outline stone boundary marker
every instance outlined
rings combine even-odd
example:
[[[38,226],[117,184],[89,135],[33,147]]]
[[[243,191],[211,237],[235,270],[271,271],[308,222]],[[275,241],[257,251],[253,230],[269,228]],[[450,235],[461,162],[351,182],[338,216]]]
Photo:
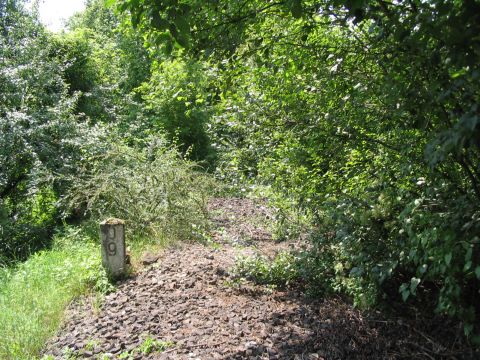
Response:
[[[100,234],[102,258],[102,264],[107,271],[111,276],[116,277],[123,275],[126,269],[126,258],[125,235],[125,224],[123,220],[111,218],[100,223]]]

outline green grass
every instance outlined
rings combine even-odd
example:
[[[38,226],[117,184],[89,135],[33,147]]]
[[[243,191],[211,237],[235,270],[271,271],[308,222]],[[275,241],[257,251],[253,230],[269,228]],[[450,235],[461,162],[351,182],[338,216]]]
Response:
[[[139,352],[144,355],[146,355],[150,354],[154,352],[160,352],[164,351],[173,346],[174,346],[174,343],[170,341],[163,341],[155,339],[154,338],[149,336],[142,342],[138,348],[138,352]]]
[[[25,262],[12,269],[0,269],[0,359],[28,359],[37,358],[47,339],[52,336],[62,320],[66,307],[76,297],[92,289],[105,290],[110,286],[106,278],[105,272],[101,268],[101,259],[99,246],[81,236],[77,230],[57,238],[57,246],[52,250],[45,251],[35,254]]]
[[[140,345],[136,348],[130,351],[126,351],[120,354],[119,359],[131,360],[135,358],[136,355],[148,355],[155,352],[162,352],[176,345],[174,342],[168,341],[158,340],[151,336],[147,336]]]

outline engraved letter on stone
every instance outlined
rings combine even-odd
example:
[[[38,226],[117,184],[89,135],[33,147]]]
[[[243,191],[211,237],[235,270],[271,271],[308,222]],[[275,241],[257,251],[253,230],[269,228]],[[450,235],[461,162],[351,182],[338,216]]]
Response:
[[[100,233],[102,248],[102,264],[112,276],[118,276],[124,273],[126,264],[125,257],[125,242],[124,221],[117,219],[109,219],[100,223]]]

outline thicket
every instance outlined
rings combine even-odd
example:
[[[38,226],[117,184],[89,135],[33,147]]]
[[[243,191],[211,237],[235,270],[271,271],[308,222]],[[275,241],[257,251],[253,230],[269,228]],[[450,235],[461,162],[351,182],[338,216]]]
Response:
[[[142,35],[134,32],[122,16],[105,7],[103,1],[88,1],[86,10],[70,19],[68,33],[50,34],[38,20],[36,10],[27,11],[22,0],[0,0],[0,334],[0,359],[31,359],[39,356],[47,339],[53,335],[62,320],[65,308],[75,298],[91,291],[94,299],[112,288],[101,265],[98,237],[98,222],[108,217],[120,217],[126,220],[128,246],[133,259],[146,248],[162,246],[172,241],[202,238],[207,230],[206,201],[214,183],[199,164],[186,158],[208,161],[209,147],[204,131],[210,110],[201,106],[202,92],[198,92],[190,77],[196,74],[196,81],[205,81],[201,69],[194,64],[172,62],[170,66],[180,68],[174,76],[144,47]],[[192,100],[196,107],[185,105],[181,96]],[[175,80],[169,91],[161,89]],[[192,120],[182,132],[180,126]]]
[[[204,197],[191,191],[210,187],[188,159],[196,160],[234,187],[261,186],[278,210],[278,238],[296,236],[298,219],[314,226],[309,254],[286,256],[269,265],[258,259],[244,265],[265,281],[281,282],[281,274],[350,295],[359,306],[371,306],[384,301],[411,301],[427,297],[439,311],[462,319],[466,335],[479,334],[480,305],[480,127],[479,122],[480,6],[476,0],[430,1],[343,0],[227,1],[203,2],[188,0],[148,1],[106,0],[88,1],[86,11],[70,20],[70,33],[57,35],[47,33],[32,14],[25,11],[20,0],[0,0],[0,263],[10,263],[50,244],[54,229],[66,223],[111,215],[128,217],[144,234],[169,233],[154,222],[173,211],[181,228],[192,234],[203,226]],[[152,144],[165,138],[168,145],[152,148]],[[280,266],[291,261],[297,265],[283,271]],[[144,200],[145,207],[132,201],[131,196]],[[180,181],[186,185],[176,188],[170,181]]]
[[[113,145],[109,151],[96,158],[91,158],[86,167],[82,168],[65,200],[71,212],[80,212],[90,219],[99,220],[113,217],[125,220],[127,235],[131,242],[137,239],[153,239],[160,243],[165,244],[173,240],[193,240],[201,238],[208,228],[207,201],[209,196],[213,191],[214,182],[206,175],[200,172],[198,164],[183,159],[177,150],[168,146],[163,139],[153,138],[144,149],[133,149],[124,145]]]
[[[357,304],[369,306],[386,299],[408,301],[426,295],[435,301],[437,311],[455,316],[465,321],[465,334],[479,333],[480,247],[479,183],[480,179],[479,72],[480,46],[479,39],[480,9],[477,1],[405,1],[393,2],[381,0],[343,1],[224,1],[201,3],[194,1],[133,2],[115,1],[119,10],[129,14],[132,25],[147,38],[147,43],[174,57],[188,58],[211,65],[215,75],[212,103],[216,111],[209,123],[209,134],[218,153],[217,172],[233,183],[247,181],[268,186],[287,200],[278,204],[285,217],[282,222],[288,226],[288,204],[292,203],[310,217],[317,230],[312,238],[309,273],[319,280],[323,277],[330,288],[351,295]]]
[[[132,30],[125,18],[104,6],[104,1],[89,1],[86,10],[69,20],[69,33],[51,34],[38,21],[35,11],[27,11],[21,0],[1,0],[0,5],[0,210],[0,265],[10,265],[23,260],[36,251],[50,247],[54,232],[65,224],[99,220],[101,216],[114,215],[126,218],[132,231],[138,231],[138,236],[157,237],[163,241],[179,237],[186,239],[197,236],[205,226],[205,197],[209,186],[205,176],[199,175],[200,167],[184,158],[200,160],[207,164],[211,153],[205,129],[210,109],[201,105],[206,92],[197,91],[195,84],[207,81],[198,65],[178,62],[170,63],[173,71],[168,70],[168,62],[161,63],[143,45],[143,37]],[[192,101],[192,106],[184,105],[187,100]],[[197,193],[188,190],[197,188]]]
[[[76,164],[82,159],[82,153],[93,153],[98,152],[101,134],[90,129],[85,123],[81,123],[75,113],[78,93],[68,95],[69,87],[65,79],[66,65],[61,57],[52,56],[52,43],[49,36],[35,18],[27,13],[18,1],[1,1],[0,6],[0,185],[0,264],[24,259],[27,255],[48,245],[60,215],[56,202],[61,195],[67,190],[69,185],[63,178],[76,172]]]

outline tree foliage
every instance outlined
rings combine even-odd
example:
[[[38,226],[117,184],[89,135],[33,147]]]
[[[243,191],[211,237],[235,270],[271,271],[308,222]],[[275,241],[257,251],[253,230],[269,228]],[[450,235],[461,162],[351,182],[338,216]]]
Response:
[[[175,61],[165,61],[160,64],[156,63],[152,68],[152,75],[149,81],[143,84],[138,90],[143,100],[144,117],[149,120],[150,124],[148,128],[166,133],[171,143],[179,146],[183,154],[187,154],[190,158],[200,161],[204,160],[211,164],[214,156],[207,133],[207,127],[211,114],[211,96],[208,92],[209,77],[205,66],[195,62],[177,60]]]
[[[115,1],[120,10],[130,12],[132,25],[147,36],[147,46],[177,56],[189,56],[199,61],[207,61],[217,72],[216,113],[211,122],[211,133],[220,155],[221,170],[229,177],[240,177],[271,186],[308,211],[319,229],[314,241],[319,257],[336,269],[334,288],[351,294],[359,303],[372,304],[386,297],[409,299],[433,287],[439,311],[458,316],[466,322],[465,333],[471,333],[479,319],[480,309],[476,300],[480,286],[480,232],[478,203],[480,198],[479,54],[480,6],[477,1],[407,1],[393,2],[381,0],[347,1],[205,1],[184,0],[180,1]],[[398,292],[390,292],[391,284],[397,284]]]
[[[123,137],[129,153],[145,154],[150,138],[165,138],[180,149],[183,155],[216,166],[216,174],[232,184],[263,185],[276,203],[283,236],[289,236],[289,213],[307,214],[316,231],[312,236],[312,250],[295,274],[315,283],[328,277],[324,287],[351,295],[358,305],[369,306],[385,300],[415,301],[428,297],[435,300],[437,310],[462,319],[466,335],[479,334],[480,248],[480,128],[479,121],[480,5],[476,0],[407,0],[281,0],[277,1],[121,0],[89,1],[86,11],[70,20],[71,32],[55,36],[46,33],[35,17],[23,10],[20,1],[0,1],[1,29],[0,98],[1,133],[0,210],[6,254],[26,253],[28,235],[22,226],[44,228],[58,220],[57,199],[71,194],[68,181],[81,168],[103,180],[101,166],[95,174],[93,160],[99,154],[109,153],[104,140],[93,146],[94,139],[107,131]],[[146,179],[130,173],[125,161],[119,169],[134,181]],[[150,164],[146,155],[132,167]],[[30,244],[42,244],[36,237]]]
[[[59,217],[55,202],[68,186],[61,178],[75,172],[75,163],[80,161],[83,152],[92,146],[95,137],[89,129],[78,123],[74,113],[78,97],[74,94],[68,95],[68,86],[65,80],[65,69],[62,63],[51,55],[49,38],[35,17],[25,11],[20,2],[14,1],[2,2],[2,28],[0,39],[1,57],[0,70],[0,208],[1,219],[0,244],[0,262],[24,257],[28,253],[48,244],[52,229]]]

